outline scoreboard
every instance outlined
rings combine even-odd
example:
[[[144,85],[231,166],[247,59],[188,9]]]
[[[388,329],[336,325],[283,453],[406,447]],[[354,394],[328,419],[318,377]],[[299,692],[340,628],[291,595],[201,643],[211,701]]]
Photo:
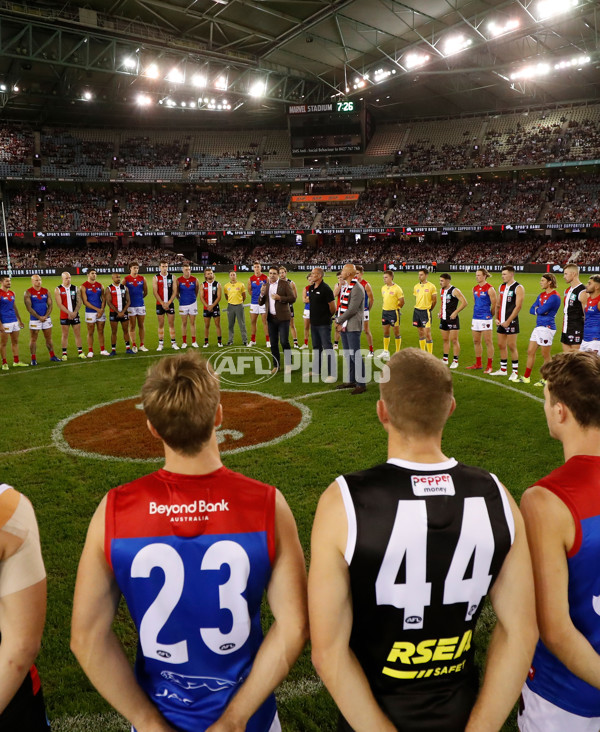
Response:
[[[318,154],[323,155],[361,153],[365,146],[365,110],[354,101],[348,100],[315,104],[288,105],[288,121],[291,144],[292,155],[297,156]]]

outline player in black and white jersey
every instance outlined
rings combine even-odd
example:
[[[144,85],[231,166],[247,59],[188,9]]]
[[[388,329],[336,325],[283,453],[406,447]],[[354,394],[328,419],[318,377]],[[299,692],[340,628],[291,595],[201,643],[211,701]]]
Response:
[[[584,314],[585,308],[589,295],[586,290],[586,286],[579,281],[579,267],[575,264],[569,264],[564,267],[563,275],[568,288],[565,292],[563,306],[563,325],[561,339],[562,348],[563,352],[579,350],[583,337]]]
[[[443,363],[447,365],[449,361],[450,345],[453,349],[453,361],[448,368],[454,369],[458,368],[459,362],[460,346],[459,337],[460,323],[458,315],[467,305],[466,299],[460,290],[451,284],[451,275],[443,272],[440,276],[440,306],[439,315],[443,341]]]
[[[445,457],[441,449],[442,430],[455,405],[450,370],[426,351],[407,349],[395,354],[389,362],[389,381],[380,383],[381,399],[377,405],[377,416],[388,434],[388,462],[371,469],[339,477],[324,493],[317,508],[312,537],[312,559],[309,578],[309,605],[313,663],[341,711],[340,730],[439,732],[499,730],[519,695],[519,680],[525,680],[537,638],[532,572],[522,518],[512,498],[494,475]],[[472,637],[485,598],[488,592],[498,619],[489,647],[485,675],[479,692]]]

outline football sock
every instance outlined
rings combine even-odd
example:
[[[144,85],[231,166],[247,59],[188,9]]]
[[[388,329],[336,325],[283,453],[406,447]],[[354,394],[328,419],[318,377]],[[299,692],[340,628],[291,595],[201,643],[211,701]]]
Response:
[[[222,337],[220,336],[217,337],[218,343],[221,343],[222,341]]]
[[[443,359],[442,359],[444,363],[448,363],[448,358],[449,354],[448,353],[444,353],[443,355]]]
[[[422,351],[426,351],[427,350],[426,346],[426,342],[425,339],[419,339],[419,346]]]
[[[183,335],[182,337],[182,341],[183,343],[187,343],[187,335]]]
[[[195,343],[196,341],[196,336],[192,336],[192,343]]]
[[[507,370],[507,359],[501,359],[500,364],[500,370],[506,372]]]
[[[530,377],[532,370],[531,368],[526,368],[524,376],[526,378]],[[514,369],[515,371],[517,370],[515,369]]]
[[[395,349],[396,353],[400,351],[402,339],[400,338],[395,338]]]
[[[83,351],[82,347],[78,346],[77,347],[78,354],[81,354]]]
[[[13,359],[14,363],[19,363],[19,357],[17,356],[13,356]]]
[[[476,357],[476,364],[475,364],[477,368],[481,368],[482,366],[482,358],[480,357]]]
[[[513,372],[518,372],[518,360],[513,360],[512,363],[512,368]]]
[[[389,351],[390,338],[388,337],[384,337],[383,342],[384,340],[384,350]]]
[[[491,358],[488,358],[487,361],[487,369],[492,369],[493,367],[493,362]]]
[[[426,343],[426,347],[428,353],[433,354],[433,343],[432,341],[427,341]]]

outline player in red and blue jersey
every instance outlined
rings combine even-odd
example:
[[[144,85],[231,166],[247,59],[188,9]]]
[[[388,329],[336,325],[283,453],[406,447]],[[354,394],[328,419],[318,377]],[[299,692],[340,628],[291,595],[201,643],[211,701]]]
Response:
[[[50,315],[53,307],[53,302],[47,289],[42,287],[42,278],[38,275],[31,275],[32,286],[24,292],[24,303],[27,310],[30,314],[30,342],[31,366],[37,365],[36,351],[38,335],[41,329],[44,335],[46,344],[50,357],[50,361],[57,362],[62,361],[55,354],[52,339],[52,323]]]
[[[248,289],[251,295],[250,310],[251,332],[251,338],[247,345],[250,347],[256,345],[256,333],[258,316],[260,315],[262,320],[266,341],[266,347],[270,349],[270,342],[268,333],[267,320],[266,305],[259,305],[259,299],[262,286],[268,282],[268,278],[261,270],[261,265],[259,261],[255,261],[253,264],[254,275],[250,277]]]
[[[142,402],[151,433],[164,442],[165,468],[110,491],[101,503],[92,520],[79,566],[74,599],[71,648],[100,693],[137,728],[157,732],[199,732],[220,720],[223,729],[243,729],[249,732],[280,732],[273,692],[298,657],[307,637],[306,584],[304,561],[293,516],[282,495],[273,487],[228,470],[221,464],[216,430],[222,419],[218,381],[208,363],[190,353],[159,361],[151,370],[142,389]],[[139,635],[135,674],[112,628],[121,593],[125,598]],[[263,643],[260,618],[261,601],[265,591],[275,619]]]
[[[486,345],[487,359],[485,374],[492,374],[494,351],[492,332],[493,328],[493,317],[496,307],[496,291],[486,280],[492,275],[484,268],[479,268],[476,272],[476,284],[473,288],[474,306],[471,330],[472,331],[476,361],[472,366],[465,367],[469,370],[477,370],[482,369],[482,355],[483,351],[482,338]]]
[[[15,298],[15,293],[10,289],[11,283],[11,277],[8,275],[3,275],[0,281],[0,352],[2,360],[2,370],[9,370],[7,359],[7,344],[10,337],[13,356],[13,367],[26,367],[28,364],[21,362],[19,358],[18,338],[20,331],[24,326],[17,309]]]
[[[131,273],[124,278],[124,283],[129,292],[130,298],[130,305],[128,309],[129,327],[129,336],[132,352],[136,353],[138,349],[136,342],[136,320],[138,326],[140,346],[139,344],[139,351],[147,352],[148,348],[144,346],[145,334],[145,323],[146,311],[144,300],[148,292],[148,287],[145,278],[139,274],[139,262],[131,262],[129,266]]]
[[[106,320],[105,311],[106,304],[104,287],[97,279],[97,271],[92,268],[88,270],[86,281],[80,287],[81,298],[85,307],[85,319],[87,327],[88,358],[92,358],[94,354],[93,349],[94,331],[97,330],[100,351],[101,355],[108,356],[109,354],[105,347],[104,330]]]
[[[523,493],[521,504],[533,564],[536,594],[537,615],[540,638],[522,694],[521,710],[518,718],[519,728],[524,732],[584,732],[600,729],[600,587],[598,575],[598,558],[600,554],[600,360],[594,354],[576,351],[559,354],[542,366],[542,376],[545,380],[545,413],[550,435],[562,443],[566,462]]]
[[[581,347],[581,351],[593,351],[600,357],[600,275],[593,275],[589,280],[586,289],[588,296],[585,308],[585,316],[583,332],[583,340]]]
[[[557,281],[555,275],[547,273],[541,276],[540,285],[543,289],[530,309],[530,313],[536,315],[536,326],[531,335],[527,353],[526,371],[518,380],[522,383],[530,383],[530,377],[535,360],[536,353],[539,347],[545,364],[551,359],[551,348],[553,339],[556,332],[556,315],[562,303],[560,296],[556,290]],[[542,387],[546,384],[543,378],[533,385]]]
[[[196,317],[198,312],[197,301],[199,290],[199,284],[197,278],[191,274],[191,266],[185,263],[182,268],[182,275],[177,280],[178,287],[179,311],[182,323],[182,349],[187,349],[187,329],[188,319],[190,326],[191,344],[193,348],[198,348],[196,337]]]

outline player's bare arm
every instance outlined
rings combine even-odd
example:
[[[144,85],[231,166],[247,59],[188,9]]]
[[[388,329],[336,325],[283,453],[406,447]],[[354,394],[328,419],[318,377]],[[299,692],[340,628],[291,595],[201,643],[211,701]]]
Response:
[[[33,317],[38,319],[43,322],[47,318],[44,316],[40,316],[36,313],[31,304],[31,295],[27,289],[24,294],[24,304],[26,309]]]
[[[214,304],[215,306],[218,305],[222,298],[223,293],[222,288],[220,283],[217,283],[217,295],[216,300]]]
[[[488,649],[484,680],[477,700],[471,713],[465,732],[496,732],[501,729],[519,695],[530,666],[538,636],[535,614],[535,599],[531,561],[523,519],[514,501],[502,485],[513,515],[515,527],[515,536],[513,544],[503,563],[501,571],[490,591],[490,597],[497,619]]]
[[[464,295],[456,286],[452,293],[459,299],[459,303],[456,309],[450,316],[451,319],[456,319],[459,313],[467,307],[467,301]]]
[[[575,523],[567,506],[555,495],[541,486],[534,486],[526,491],[522,498],[521,505],[532,557],[537,605],[537,617],[541,640],[548,649],[574,674],[596,688],[600,688],[600,656],[574,625],[569,613],[567,552],[571,549],[575,540]]]
[[[309,574],[309,614],[310,620],[313,664],[343,715],[355,732],[393,732],[396,728],[380,708],[373,695],[363,670],[350,647],[350,641],[353,619],[349,571],[344,556],[347,538],[347,520],[338,484],[334,481],[323,494],[317,507],[311,541],[311,564]]]
[[[6,595],[0,598],[0,626],[3,634],[0,652],[0,713],[2,713],[19,688],[38,654],[45,620],[46,608],[46,578],[24,589]],[[22,547],[23,539],[0,529],[0,562],[9,559]]]
[[[300,654],[308,638],[308,617],[306,595],[306,573],[304,559],[293,515],[282,494],[277,490],[275,516],[275,558],[267,591],[267,598],[274,620],[262,643],[254,661],[251,672],[219,720],[208,728],[206,732],[243,732],[249,719],[265,700],[287,675]]]
[[[76,581],[71,632],[71,649],[85,672],[100,694],[140,732],[176,732],[168,724],[137,683],[132,669],[119,640],[111,629],[120,598],[120,592],[112,572],[105,558],[104,551],[106,496],[100,504],[91,521],[79,566]]]
[[[147,296],[148,292],[148,287],[147,282],[145,278],[143,278],[143,296],[144,298]]]

